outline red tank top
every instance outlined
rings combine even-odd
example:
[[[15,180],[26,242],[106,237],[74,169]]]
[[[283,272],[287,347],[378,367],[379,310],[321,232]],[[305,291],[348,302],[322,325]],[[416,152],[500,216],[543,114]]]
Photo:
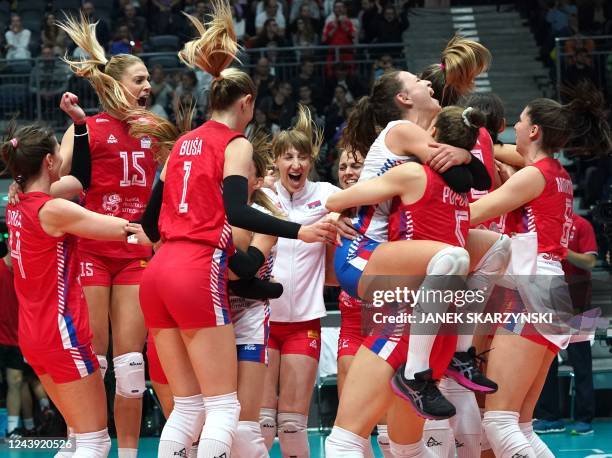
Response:
[[[18,327],[18,303],[15,290],[13,278],[13,273],[3,260],[0,258],[0,345],[18,346],[18,340],[17,331]]]
[[[91,185],[85,194],[83,202],[85,208],[95,212],[135,221],[141,218],[149,198],[155,177],[157,166],[152,149],[151,138],[136,139],[129,135],[129,125],[112,117],[106,112],[87,118],[91,153],[92,176]],[[115,241],[97,241],[82,238],[79,242],[79,250],[113,258],[146,258],[151,256],[152,252],[150,247]]]
[[[49,236],[42,228],[39,219],[39,211],[52,197],[39,191],[19,195],[20,203],[7,206],[7,225],[9,230],[10,246],[13,267],[15,287],[19,304],[19,345],[32,350],[47,351],[65,349],[87,344],[92,340],[88,320],[88,310],[79,280],[79,266],[76,254],[76,237],[69,235],[58,237]]]
[[[467,239],[470,217],[468,196],[451,190],[441,177],[427,166],[423,166],[427,176],[427,183],[425,193],[417,202],[407,205],[402,203],[399,197],[393,198],[389,222],[389,240],[429,240],[441,242],[456,246],[464,247]]]
[[[548,157],[531,164],[539,170],[545,178],[546,184],[542,193],[524,206],[526,217],[526,229],[531,232],[536,232],[538,240],[538,253],[547,253],[563,259],[567,256],[567,249],[570,232],[573,222],[573,185],[571,179],[566,171],[556,159]]]
[[[222,188],[225,151],[230,141],[244,135],[232,130],[224,124],[214,121],[207,121],[201,126],[180,138],[173,147],[167,166],[163,199],[159,220],[160,233],[163,241],[186,240],[202,243],[228,251],[232,248],[231,227],[227,220],[222,197]]]

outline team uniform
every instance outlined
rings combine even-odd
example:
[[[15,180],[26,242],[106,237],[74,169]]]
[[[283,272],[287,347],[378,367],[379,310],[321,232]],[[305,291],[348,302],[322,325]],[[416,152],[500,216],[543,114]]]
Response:
[[[338,344],[338,358],[345,356],[354,356],[366,337],[362,335],[361,314],[363,303],[360,299],[350,296],[346,291],[342,290],[339,296],[339,307],[341,318],[341,323]]]
[[[159,230],[163,243],[143,275],[140,291],[140,298],[147,328],[178,328],[185,329],[220,326],[231,323],[228,298],[227,279],[228,256],[234,253],[231,231],[225,212],[222,196],[223,168],[226,148],[229,143],[244,134],[229,129],[226,125],[211,120],[180,138],[175,144],[169,157],[162,204],[159,219]]]
[[[136,221],[141,218],[149,198],[155,177],[157,166],[152,150],[152,142],[150,138],[137,139],[129,135],[129,125],[104,113],[87,118],[91,156],[91,185],[82,195],[82,204],[89,210],[99,213]],[[79,250],[82,286],[138,285],[152,252],[150,247],[122,242],[79,239]]]
[[[153,335],[149,332],[147,336],[146,353],[150,380],[156,383],[165,385],[168,384],[168,381],[164,371],[163,370],[157,351]]]
[[[467,195],[457,193],[448,186],[439,175],[427,166],[423,166],[427,176],[427,183],[425,193],[416,203],[405,205],[398,196],[393,199],[389,219],[389,240],[426,240],[437,241],[464,248],[469,230],[469,203]],[[392,366],[395,371],[406,361],[409,336],[403,333],[386,336],[370,336],[365,339],[363,345],[368,348]],[[430,366],[433,371],[433,379],[440,379],[444,373],[455,351],[457,338],[455,334],[438,334],[435,340],[430,357]]]
[[[19,370],[24,370],[24,361],[18,345],[18,302],[15,290],[13,278],[13,273],[3,260],[0,260],[0,368],[9,368]]]
[[[538,277],[553,276],[562,280],[564,276],[561,261],[567,257],[567,249],[573,222],[573,185],[568,174],[556,159],[548,157],[535,162],[531,165],[539,170],[546,182],[543,192],[538,197],[524,205],[525,219],[525,225],[520,231],[535,233],[537,237],[537,256],[535,273]],[[504,326],[528,339],[546,346],[553,351],[557,352],[560,348],[566,348],[570,336],[560,335],[541,334],[532,324],[515,323]],[[546,307],[548,291],[538,291],[544,294],[543,303],[535,291],[525,287],[524,293],[534,298],[530,303],[537,303],[542,302]],[[520,311],[522,303],[513,303],[514,311]]]
[[[48,235],[41,226],[38,216],[40,209],[53,197],[41,192],[32,192],[19,195],[19,204],[7,206],[7,225],[9,229],[11,255],[14,267],[15,287],[19,304],[19,345],[24,356],[38,376],[48,374],[55,383],[65,383],[77,380],[93,373],[99,366],[91,344],[92,335],[89,326],[87,306],[79,280],[79,268],[76,254],[77,238],[70,235],[55,237]]]
[[[270,305],[269,300],[256,300],[244,298],[239,296],[230,295],[230,307],[236,340],[238,361],[248,361],[268,364],[268,359],[267,349],[270,331]],[[256,274],[257,278],[268,281],[271,279],[276,253],[276,244]],[[263,207],[256,204],[251,204],[254,208],[265,213],[270,213]]]
[[[342,238],[342,245],[335,250],[334,265],[337,279],[342,289],[346,291],[350,296],[358,297],[358,284],[364,269],[372,253],[379,244],[388,241],[388,221],[391,201],[369,206],[363,206],[358,209],[357,216],[353,218],[353,225],[360,235],[353,240]],[[385,138],[390,129],[400,124],[409,123],[410,121],[400,120],[390,122],[378,136],[372,145],[365,159],[359,182],[367,180],[383,174],[391,168],[409,161],[413,161],[415,157],[400,156],[391,152],[385,145]]]
[[[269,348],[278,350],[283,354],[303,354],[319,360],[321,346],[320,325],[320,318],[326,314],[323,296],[325,273],[325,243],[308,243],[302,241],[279,238],[277,245],[277,256],[272,273],[276,280],[284,285],[284,291],[280,298],[270,300],[271,318]],[[280,207],[290,221],[305,225],[316,222],[328,213],[325,207],[328,197],[340,189],[326,182],[312,182],[307,180],[302,190],[290,195],[280,182],[276,182],[276,192]]]

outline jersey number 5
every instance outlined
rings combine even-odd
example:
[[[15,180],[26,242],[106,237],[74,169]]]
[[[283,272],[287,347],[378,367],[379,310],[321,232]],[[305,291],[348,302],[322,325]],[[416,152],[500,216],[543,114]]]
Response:
[[[132,166],[135,172],[130,177],[130,158],[128,152],[123,151],[119,153],[123,163],[123,178],[120,182],[120,187],[138,186],[147,187],[145,170],[141,166],[138,161],[146,156],[143,151],[135,151],[131,153],[131,160]]]

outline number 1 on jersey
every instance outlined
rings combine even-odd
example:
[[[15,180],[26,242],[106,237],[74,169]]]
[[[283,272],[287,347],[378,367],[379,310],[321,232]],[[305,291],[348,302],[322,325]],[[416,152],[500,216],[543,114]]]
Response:
[[[179,206],[179,210],[178,208],[179,213],[188,213],[188,204],[186,201],[186,197],[188,182],[190,174],[192,163],[191,161],[185,161],[184,164],[183,169],[185,173],[183,180],[183,186],[181,200]]]

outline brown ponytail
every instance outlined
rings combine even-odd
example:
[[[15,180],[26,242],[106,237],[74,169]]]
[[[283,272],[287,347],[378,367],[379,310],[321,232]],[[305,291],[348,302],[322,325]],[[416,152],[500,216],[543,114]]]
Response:
[[[265,178],[268,168],[272,165],[271,146],[270,139],[263,129],[254,129],[248,137],[249,142],[253,145],[253,161],[255,165],[257,178]],[[268,195],[260,189],[254,191],[252,198],[252,202],[264,208],[276,217],[281,217],[285,215],[276,207]]]
[[[437,142],[444,143],[457,147],[469,150],[473,149],[478,137],[479,129],[485,126],[486,122],[486,116],[480,109],[471,107],[449,106],[442,109],[435,120],[436,133],[435,137]]]

